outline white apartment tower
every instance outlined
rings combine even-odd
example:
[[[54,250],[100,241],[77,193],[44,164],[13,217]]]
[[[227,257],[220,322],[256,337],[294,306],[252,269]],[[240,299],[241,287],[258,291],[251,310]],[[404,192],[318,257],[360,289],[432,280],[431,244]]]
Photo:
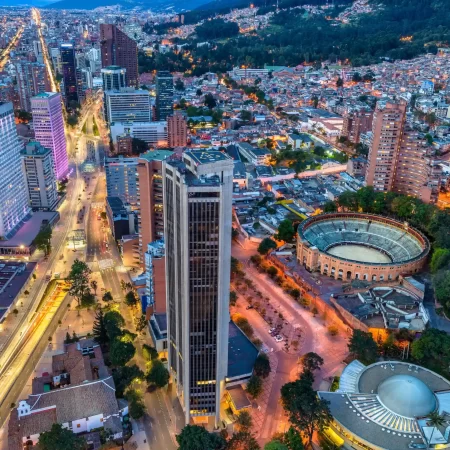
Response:
[[[0,237],[6,238],[10,237],[30,211],[28,203],[24,178],[22,172],[20,154],[21,148],[16,129],[12,103],[2,103],[0,106]]]
[[[105,109],[106,119],[109,124],[116,122],[127,122],[131,123],[142,122],[151,122],[151,113],[150,96],[148,90],[140,90],[132,88],[122,88],[118,90],[111,90],[105,91]]]
[[[217,425],[220,419],[220,403],[224,390],[228,364],[230,259],[231,253],[233,161],[220,151],[187,151],[182,156],[182,160],[167,160],[163,161],[164,219],[166,254],[166,293],[168,332],[169,369],[177,389],[178,396],[185,413],[186,424],[195,416],[213,416]]]

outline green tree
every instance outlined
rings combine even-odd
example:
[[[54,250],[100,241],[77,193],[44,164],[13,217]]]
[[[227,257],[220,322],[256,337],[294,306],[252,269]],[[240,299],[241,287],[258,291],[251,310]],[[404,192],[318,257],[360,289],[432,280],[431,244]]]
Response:
[[[39,232],[36,236],[33,242],[37,249],[43,251],[45,256],[49,255],[51,251],[51,247],[52,229],[50,225],[42,225]]]
[[[344,84],[344,80],[343,82],[342,78],[338,77],[337,82],[336,80],[336,85],[338,88],[343,86]]]
[[[246,122],[250,121],[252,117],[252,113],[250,111],[246,110],[242,110],[239,115],[241,120],[242,120]]]
[[[278,275],[278,270],[274,265],[273,267],[272,265],[268,267],[266,273],[272,278],[273,278]]]
[[[118,339],[111,343],[109,358],[110,356],[111,363],[115,366],[125,366],[127,362],[131,360],[135,356],[136,349],[132,342],[124,342]]]
[[[241,262],[236,258],[232,256],[231,259],[230,270],[232,275],[238,275],[243,273],[242,270],[243,266]]]
[[[230,304],[231,306],[235,306],[238,298],[237,293],[234,291],[230,291],[230,297],[229,295]]]
[[[264,238],[261,242],[258,247],[258,252],[262,255],[266,255],[270,250],[278,248],[277,247],[277,245],[275,241],[270,238]]]
[[[337,206],[335,202],[331,201],[327,201],[324,206],[324,208],[323,210],[325,213],[330,212],[336,212],[337,210]]]
[[[103,301],[108,302],[113,300],[113,297],[111,292],[110,291],[106,291],[103,296],[102,299]]]
[[[239,428],[240,431],[246,431],[250,430],[253,426],[253,420],[251,415],[247,410],[243,410],[238,415],[235,423]]]
[[[423,332],[420,338],[413,342],[411,346],[411,353],[414,358],[426,367],[444,374],[448,376],[449,372],[450,358],[450,335],[443,331],[433,328],[429,328]]]
[[[134,307],[137,305],[138,301],[138,299],[134,291],[129,291],[125,296],[125,303],[130,307]]]
[[[439,413],[438,411],[433,411],[427,418],[427,425],[432,426],[437,428],[442,427],[446,424],[446,419],[444,415]]]
[[[185,90],[185,86],[184,83],[181,78],[177,78],[174,85],[176,90],[180,91],[184,91]]]
[[[435,294],[438,301],[447,308],[450,309],[450,271],[446,270],[442,270],[433,276],[433,282]]]
[[[253,371],[255,375],[263,378],[267,378],[269,375],[271,371],[270,361],[268,357],[265,353],[260,353],[257,357],[254,364]]]
[[[99,309],[96,313],[95,318],[93,324],[93,332],[94,340],[104,348],[109,342],[109,339],[102,309]]]
[[[158,351],[153,347],[147,344],[143,344],[142,350],[144,358],[148,361],[150,361],[154,360],[158,358]]]
[[[324,363],[323,358],[322,358],[317,354],[313,352],[308,352],[302,356],[301,361],[303,371],[308,371],[313,372],[320,369]]]
[[[138,138],[132,138],[132,151],[133,155],[139,155],[146,152],[149,148],[148,144],[145,141]]]
[[[97,295],[97,292],[98,284],[96,280],[92,280],[90,283],[91,288],[94,290],[95,295]]]
[[[346,210],[354,211],[358,211],[358,202],[357,193],[350,191],[345,191],[339,196],[338,200],[339,206],[340,206]]]
[[[260,377],[253,375],[249,380],[247,384],[246,391],[247,393],[255,399],[259,397],[262,392],[262,381]]]
[[[218,434],[214,433],[210,433],[203,427],[196,425],[186,425],[182,430],[180,434],[175,437],[179,446],[179,450],[223,450],[225,446],[225,440]]]
[[[289,421],[295,429],[305,437],[309,447],[312,443],[312,438],[315,431],[321,431],[328,425],[332,418],[326,401],[320,400],[312,386],[314,379],[311,372],[302,372],[298,380],[285,384],[281,390],[281,397],[283,406],[289,417]]]
[[[304,447],[303,442],[301,436],[298,431],[297,431],[291,426],[288,431],[284,434],[284,437],[283,441],[287,446],[289,450],[304,450]]]
[[[151,367],[146,377],[148,382],[158,388],[161,388],[167,385],[170,377],[169,373],[162,362],[157,359],[152,361]]]
[[[284,219],[286,220],[281,221],[278,228],[278,232],[276,238],[283,241],[287,242],[291,242],[295,234],[295,231],[292,223],[293,222],[288,219]]]
[[[204,101],[204,105],[210,109],[213,109],[217,105],[216,101],[211,93],[207,93],[205,96]]]
[[[349,351],[354,357],[360,361],[365,364],[370,364],[376,361],[378,354],[378,348],[376,343],[373,338],[371,333],[355,329],[351,337],[348,345]]]
[[[126,398],[129,403],[129,413],[131,417],[136,420],[142,418],[146,412],[146,408],[143,400],[143,396],[141,392],[135,389],[129,389],[126,393]]]
[[[240,431],[234,434],[227,444],[226,447],[227,450],[260,450],[260,446],[254,437],[250,432],[246,431]]]
[[[146,378],[143,372],[136,364],[132,364],[134,365],[119,367],[115,368],[112,373],[116,389],[116,397],[123,398],[125,392],[131,385],[135,381],[142,381]]]
[[[92,272],[86,263],[77,259],[76,259],[72,265],[71,270],[66,280],[70,285],[69,294],[73,296],[76,300],[80,308],[81,305],[81,301],[83,297],[89,290],[89,277]]]
[[[433,252],[433,253],[430,264],[430,268],[433,273],[435,273],[439,270],[445,267],[448,268],[450,261],[450,249],[435,248]]]
[[[79,437],[70,430],[66,428],[63,428],[61,424],[56,423],[51,426],[51,430],[40,434],[38,442],[38,450],[87,450],[88,446],[87,443],[83,437]]]
[[[147,326],[148,322],[145,316],[146,315],[141,314],[140,316],[135,318],[135,325],[136,331],[140,333],[144,331]]]
[[[264,446],[264,450],[289,450],[289,449],[286,445],[281,442],[277,440],[274,440],[268,443]]]

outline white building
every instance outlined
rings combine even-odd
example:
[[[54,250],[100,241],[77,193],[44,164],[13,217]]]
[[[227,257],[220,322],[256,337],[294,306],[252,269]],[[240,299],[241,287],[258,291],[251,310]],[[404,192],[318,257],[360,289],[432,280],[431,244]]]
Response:
[[[20,225],[22,221],[30,212],[27,198],[25,180],[22,172],[20,156],[21,146],[18,137],[14,117],[13,107],[12,103],[4,103],[0,105],[0,212],[0,237],[9,237]]]
[[[141,122],[151,122],[151,108],[149,91],[145,90],[139,90],[132,88],[121,88],[123,89],[105,91],[105,110],[107,122],[111,124],[117,122],[130,122],[134,123]]]
[[[220,419],[220,401],[225,388],[228,366],[229,308],[233,167],[233,160],[220,151],[209,150],[205,151],[188,151],[183,154],[183,160],[164,160],[163,165],[163,182],[165,197],[164,211],[166,255],[166,284],[169,366],[185,416],[186,424],[193,417],[211,416],[217,425]]]
[[[58,197],[56,185],[56,178],[53,165],[52,153],[50,149],[44,147],[37,142],[30,142],[21,153],[22,157],[22,170],[27,184],[27,188],[29,204],[33,209],[46,210],[53,210],[56,206],[58,201]]]
[[[167,124],[166,120],[161,122],[113,122],[110,128],[111,138],[114,144],[117,142],[117,136],[130,135],[131,137],[141,139],[151,146],[160,147],[166,147],[168,144],[168,135]]]

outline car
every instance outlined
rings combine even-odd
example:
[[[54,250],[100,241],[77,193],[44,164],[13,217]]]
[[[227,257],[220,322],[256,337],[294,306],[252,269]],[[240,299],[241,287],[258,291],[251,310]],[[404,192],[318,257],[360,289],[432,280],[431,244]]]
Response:
[[[246,308],[246,310],[252,309],[255,307],[252,305],[248,305]]]
[[[273,327],[269,329],[269,333],[271,334],[277,330],[275,329],[277,328]]]
[[[276,338],[274,338],[276,342],[280,342],[284,340],[283,339],[282,336],[278,335],[276,336],[274,337]]]

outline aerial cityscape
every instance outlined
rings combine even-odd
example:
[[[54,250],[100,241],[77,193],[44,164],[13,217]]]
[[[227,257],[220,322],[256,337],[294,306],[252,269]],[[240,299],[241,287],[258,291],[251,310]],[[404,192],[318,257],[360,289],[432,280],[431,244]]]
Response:
[[[2,1],[0,24],[0,450],[369,450],[450,449],[450,5],[448,0],[172,0],[36,0],[26,3]]]

